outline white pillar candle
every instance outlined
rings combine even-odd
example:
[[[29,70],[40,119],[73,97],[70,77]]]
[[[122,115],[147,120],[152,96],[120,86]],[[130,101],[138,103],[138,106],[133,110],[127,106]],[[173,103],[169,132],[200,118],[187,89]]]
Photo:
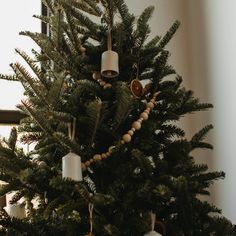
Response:
[[[17,204],[9,204],[8,207],[8,213],[10,217],[14,217],[20,219],[22,219],[26,217],[25,205],[23,204],[15,203]]]
[[[68,153],[67,155],[62,158],[62,177],[65,178],[69,178],[76,181],[81,181],[83,180],[82,175],[81,158],[81,157],[73,153]]]
[[[144,235],[145,236],[161,236],[161,234],[160,234],[155,231],[150,231],[150,232]]]
[[[101,66],[101,73],[104,77],[109,78],[113,78],[118,76],[119,72],[119,58],[117,53],[111,50],[107,50],[109,51],[105,51],[102,55]]]

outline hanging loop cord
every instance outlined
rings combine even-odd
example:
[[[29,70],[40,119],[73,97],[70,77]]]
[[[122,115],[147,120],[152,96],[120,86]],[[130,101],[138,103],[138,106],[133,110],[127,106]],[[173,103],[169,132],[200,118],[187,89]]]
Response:
[[[112,50],[112,38],[111,33],[113,25],[113,11],[112,13],[113,7],[113,1],[111,0],[109,2],[109,22],[108,29],[107,42],[107,46],[108,50]]]
[[[89,203],[89,214],[90,228],[90,234],[88,234],[92,236],[93,234],[93,211],[94,205],[91,203]]]
[[[74,142],[75,137],[76,125],[76,117],[75,119],[74,117],[72,122],[68,124],[68,135],[72,142],[73,140]]]
[[[140,80],[139,79],[139,62],[135,62],[137,63],[134,63],[133,68],[137,69],[136,70],[136,79]]]
[[[154,231],[155,229],[156,215],[156,214],[151,211],[150,213],[151,221],[151,231]]]
[[[111,31],[111,27],[110,25],[108,29],[107,42],[107,47],[109,51],[112,50],[112,40]]]

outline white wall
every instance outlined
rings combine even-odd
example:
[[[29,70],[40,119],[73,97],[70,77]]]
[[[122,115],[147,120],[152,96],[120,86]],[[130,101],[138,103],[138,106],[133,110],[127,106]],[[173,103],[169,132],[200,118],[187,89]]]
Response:
[[[214,155],[215,157],[213,165],[214,169],[223,169],[226,173],[226,179],[216,184],[215,191],[215,201],[219,207],[223,208],[223,213],[235,223],[236,223],[236,209],[235,205],[236,193],[235,187],[236,175],[235,167],[236,165],[236,155],[235,151],[236,141],[236,101],[236,62],[235,58],[236,52],[236,13],[235,15],[236,4],[236,0],[209,0],[204,2],[204,11],[206,22],[206,37],[208,56],[208,77],[210,85],[211,95],[213,101],[215,105],[212,115],[215,126],[214,139],[215,148]]]
[[[30,30],[40,32],[40,22],[36,19],[32,18],[33,14],[41,14],[41,0],[8,0],[0,2],[0,27],[1,31],[0,44],[0,73],[5,74],[11,74],[11,69],[9,65],[12,62],[20,61],[21,63],[21,58],[17,56],[14,50],[15,48],[19,48],[25,51],[30,54],[32,48],[36,49],[36,47],[32,40],[28,38],[23,36],[19,36],[19,32],[25,30]],[[19,82],[12,82],[4,81],[0,80],[0,109],[15,109],[15,105],[19,103],[23,95],[23,89]],[[0,126],[0,135],[7,137],[10,132],[10,127]]]
[[[19,36],[19,32],[25,30],[29,30],[36,31],[40,32],[40,22],[32,17],[33,14],[41,14],[41,5],[40,0],[9,0],[5,1],[1,1],[0,6],[0,27],[1,31],[0,46],[0,73],[11,73],[11,68],[10,70],[9,63],[22,60],[18,57],[17,58],[14,49],[19,48],[30,54],[32,48],[35,48],[33,41],[28,38],[23,36]],[[11,82],[9,86],[9,82],[1,81],[0,79],[0,109],[14,109],[16,104],[20,101],[21,96],[22,98],[23,90],[19,84]]]

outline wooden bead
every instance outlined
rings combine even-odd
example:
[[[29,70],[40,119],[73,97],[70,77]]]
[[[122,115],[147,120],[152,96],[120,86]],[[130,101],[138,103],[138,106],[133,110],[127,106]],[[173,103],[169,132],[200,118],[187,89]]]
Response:
[[[123,135],[122,139],[125,143],[129,143],[131,140],[132,139],[130,135],[128,134],[124,134],[126,135]]]
[[[134,132],[133,130],[129,130],[128,133],[130,136],[133,136]]]
[[[102,153],[101,155],[102,159],[106,159],[107,157],[106,153]]]
[[[136,130],[142,129],[141,128],[141,123],[139,121],[135,121],[134,123],[133,121],[132,127]]]
[[[87,169],[84,163],[81,163],[82,172],[83,171],[85,171]]]
[[[154,98],[155,96],[155,98],[160,94],[157,92],[156,91],[153,95]]]
[[[89,162],[91,161],[86,161],[85,164],[86,167],[89,167],[91,163]]]
[[[101,75],[100,72],[94,72],[92,76],[94,80],[100,80],[101,79]]]
[[[80,51],[82,55],[85,55],[86,49],[86,48],[81,45],[80,47]]]
[[[131,128],[131,131],[135,132],[135,128]]]
[[[106,89],[108,89],[112,87],[113,86],[109,83],[106,83],[103,88]]]
[[[105,81],[104,81],[100,81],[100,84],[103,88],[106,83]]]
[[[155,102],[155,99],[152,99],[149,101],[155,104],[156,100]]]
[[[89,160],[90,162],[91,165],[94,161],[94,159],[92,158]]]
[[[107,157],[111,156],[111,152],[107,151],[109,152],[106,152]]]
[[[146,106],[148,108],[153,109],[154,107],[154,103],[152,102],[148,102]]]
[[[102,159],[100,154],[96,154],[93,156],[93,160],[96,161],[101,161]]]
[[[147,120],[149,116],[147,112],[144,112],[140,114],[140,117],[144,119],[142,120]]]
[[[125,144],[125,141],[123,140],[120,141],[121,144]]]
[[[137,122],[139,122],[141,124],[143,120],[144,119],[138,119]]]

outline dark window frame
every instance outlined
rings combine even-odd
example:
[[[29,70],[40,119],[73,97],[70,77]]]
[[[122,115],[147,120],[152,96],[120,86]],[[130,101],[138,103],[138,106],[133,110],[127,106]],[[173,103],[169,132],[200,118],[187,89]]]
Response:
[[[16,110],[0,110],[0,125],[16,125],[20,124],[20,120],[26,116],[26,115],[21,112],[22,111]],[[41,25],[41,32],[45,34],[47,34],[48,30],[48,25],[44,22],[42,22]],[[41,13],[43,16],[47,16],[48,12],[46,7],[42,2],[41,5]]]

